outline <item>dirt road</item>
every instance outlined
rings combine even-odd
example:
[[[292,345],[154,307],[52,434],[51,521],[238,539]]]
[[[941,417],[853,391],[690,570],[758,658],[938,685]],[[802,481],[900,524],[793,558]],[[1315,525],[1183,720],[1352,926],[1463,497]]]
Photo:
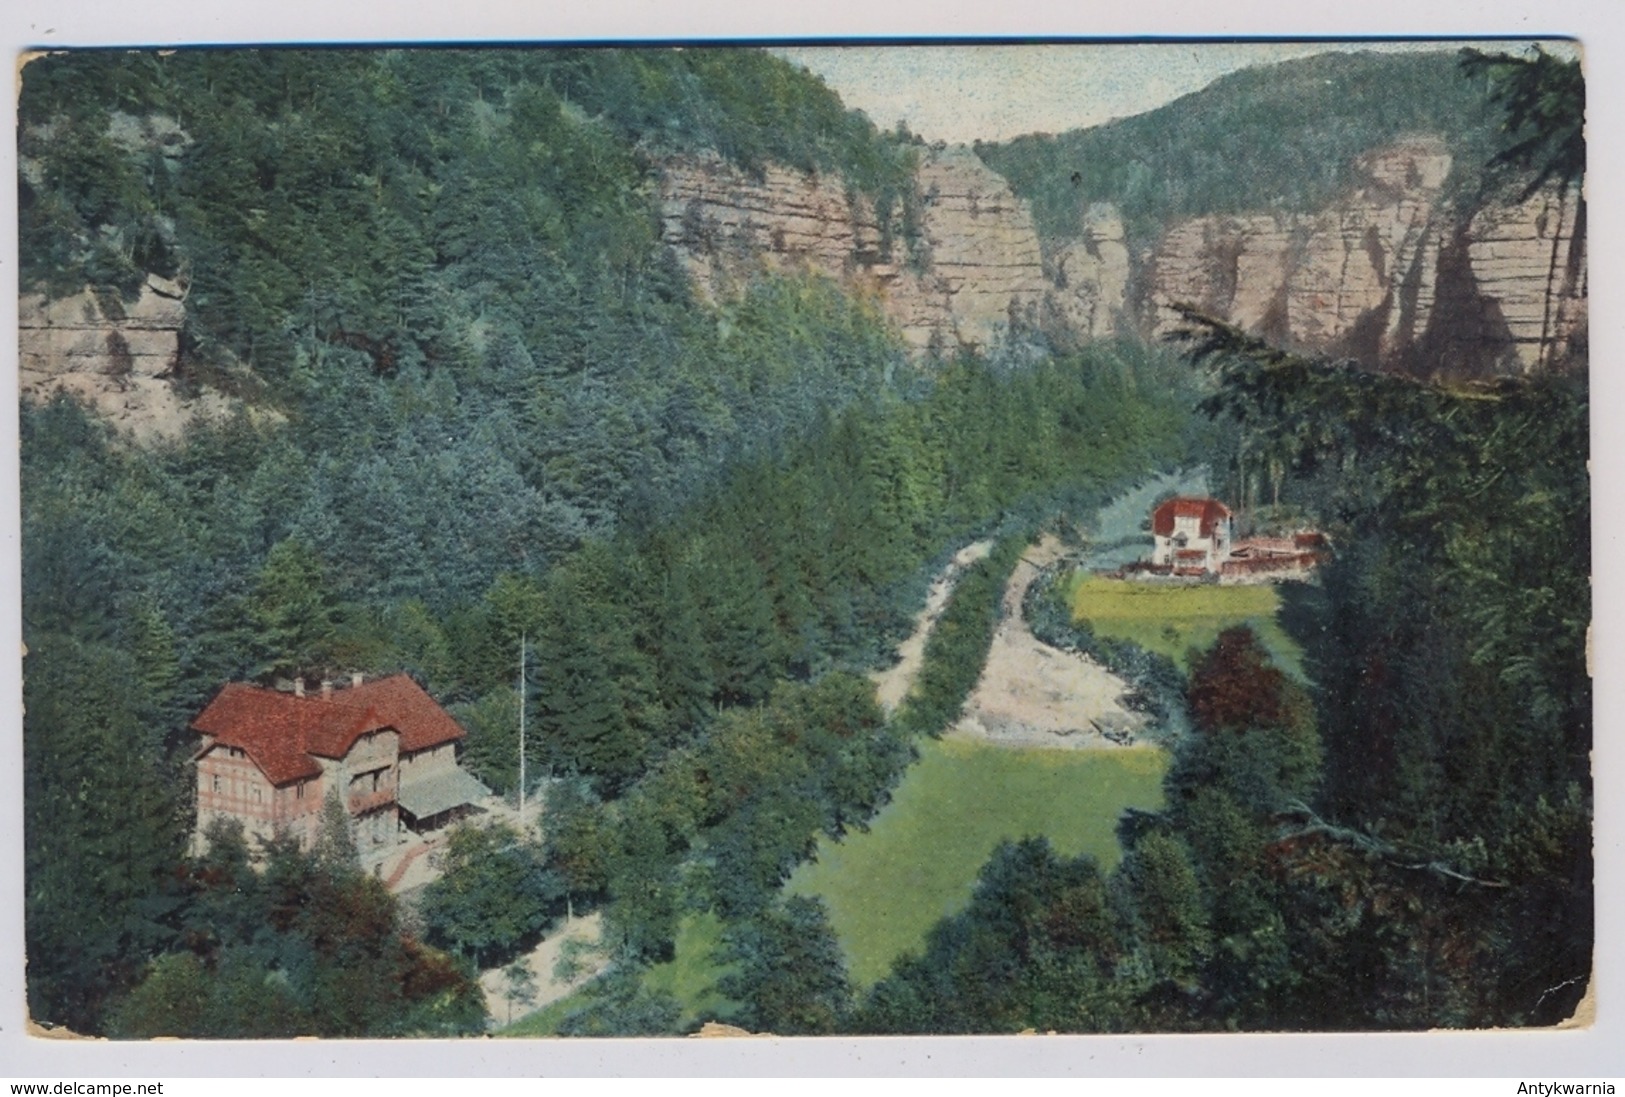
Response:
[[[489,1017],[499,1025],[505,1025],[526,1014],[542,1008],[568,994],[597,974],[604,967],[605,960],[601,955],[587,954],[574,978],[567,980],[555,980],[554,969],[566,941],[580,940],[592,944],[598,943],[601,927],[601,916],[596,912],[573,920],[565,927],[544,939],[524,959],[531,972],[536,988],[535,996],[528,1002],[509,1003],[504,996],[509,984],[502,968],[486,969],[480,973],[479,980]]]
[[[877,697],[885,713],[890,715],[907,695],[921,667],[925,644],[944,608],[960,575],[971,565],[988,555],[994,543],[989,539],[971,543],[959,551],[933,580],[924,607],[916,617],[914,631],[898,648],[899,661],[893,666],[870,675],[876,686]]]
[[[965,715],[947,734],[1015,746],[1040,746],[1096,749],[1115,746],[1099,729],[1113,727],[1136,729],[1144,719],[1121,705],[1127,684],[1086,657],[1058,650],[1036,640],[1020,611],[1027,590],[1042,568],[1062,557],[1063,547],[1057,538],[1047,534],[1025,552],[1007,584],[1001,608],[1001,616],[983,673],[965,708]]]

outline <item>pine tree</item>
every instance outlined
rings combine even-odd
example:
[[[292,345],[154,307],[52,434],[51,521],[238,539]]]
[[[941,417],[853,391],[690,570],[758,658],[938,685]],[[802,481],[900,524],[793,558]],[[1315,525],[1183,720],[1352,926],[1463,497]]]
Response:
[[[317,834],[312,847],[312,856],[319,869],[338,879],[359,873],[359,859],[353,822],[343,803],[340,792],[337,788],[330,788],[323,804]]]
[[[259,661],[255,676],[287,675],[326,671],[339,620],[337,600],[327,586],[323,566],[312,550],[297,540],[286,539],[272,548],[255,580],[254,588],[244,609],[253,630]]]
[[[719,985],[721,992],[743,1003],[738,1022],[753,1032],[780,1035],[828,1035],[841,1030],[850,1004],[852,992],[842,954],[821,899],[795,896],[762,911],[754,918],[729,930],[724,939],[723,956],[730,969]]]

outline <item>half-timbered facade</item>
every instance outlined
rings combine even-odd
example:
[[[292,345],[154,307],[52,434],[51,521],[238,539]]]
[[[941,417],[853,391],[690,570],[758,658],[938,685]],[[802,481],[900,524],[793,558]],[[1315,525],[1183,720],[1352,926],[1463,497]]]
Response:
[[[465,733],[433,699],[407,675],[396,675],[365,683],[358,674],[347,689],[324,684],[320,693],[275,690],[236,682],[225,686],[192,724],[203,739],[196,754],[198,839],[217,818],[238,819],[251,839],[287,833],[308,849],[318,833],[323,804],[335,794],[349,817],[362,861],[374,860],[396,844],[406,830],[421,832],[440,827],[469,812],[487,790],[457,764],[456,750]]]

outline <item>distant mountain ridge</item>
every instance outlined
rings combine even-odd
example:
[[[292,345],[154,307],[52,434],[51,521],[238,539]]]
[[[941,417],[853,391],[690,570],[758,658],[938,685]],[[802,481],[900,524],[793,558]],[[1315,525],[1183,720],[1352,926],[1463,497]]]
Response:
[[[1082,253],[1098,253],[1099,226],[1121,216],[1127,261],[1104,269],[1112,284],[1094,294],[1118,328],[1154,338],[1169,328],[1173,303],[1194,305],[1297,351],[1353,358],[1371,367],[1453,378],[1518,373],[1583,361],[1586,336],[1587,284],[1581,199],[1556,184],[1524,197],[1525,180],[1487,167],[1503,142],[1500,114],[1482,78],[1464,73],[1457,53],[1333,53],[1241,71],[1146,114],[1056,136],[1038,135],[976,149],[1030,203],[1051,276],[1065,282]]]
[[[977,151],[1032,207],[1040,233],[1048,243],[1078,237],[1082,212],[1089,203],[1110,202],[1121,210],[1131,239],[1143,245],[1171,222],[1188,217],[1254,211],[1302,211],[1323,207],[1358,182],[1355,161],[1369,151],[1415,133],[1441,134],[1454,163],[1447,188],[1453,195],[1475,189],[1498,142],[1499,113],[1488,101],[1485,86],[1462,73],[1457,52],[1442,48],[1437,54],[1330,53],[1237,71],[1150,112],[1056,135],[1035,134],[1000,143],[978,143]]]

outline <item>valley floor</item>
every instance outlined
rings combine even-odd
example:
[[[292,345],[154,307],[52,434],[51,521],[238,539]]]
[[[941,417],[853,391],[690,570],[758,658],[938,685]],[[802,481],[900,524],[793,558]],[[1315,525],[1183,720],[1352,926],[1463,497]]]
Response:
[[[1034,636],[1021,610],[1029,587],[1044,569],[1062,562],[1069,551],[1059,538],[1046,534],[1026,550],[1007,583],[989,656],[961,720],[939,740],[927,740],[889,802],[862,832],[849,833],[839,842],[821,838],[814,856],[794,873],[785,892],[823,898],[854,983],[863,988],[882,979],[902,954],[921,950],[934,924],[966,907],[981,869],[1001,842],[1043,835],[1061,855],[1092,854],[1106,871],[1122,857],[1116,827],[1125,809],[1159,807],[1168,755],[1156,746],[1115,743],[1102,730],[1141,727],[1145,718],[1122,705],[1127,683],[1085,656],[1049,647]],[[889,714],[903,702],[921,669],[924,647],[965,569],[988,554],[993,542],[982,539],[962,547],[933,580],[911,636],[899,646],[899,662],[872,676],[882,705]],[[675,994],[692,1020],[721,1001],[710,987],[721,974],[710,957],[720,930],[709,916],[685,919],[674,962],[652,969],[645,982]],[[1138,552],[1137,529],[1149,498],[1188,478],[1161,477],[1115,501],[1097,514],[1098,535],[1111,555]],[[558,1001],[509,1029],[510,1036],[550,1032],[569,1003]],[[496,999],[491,1015],[502,1016],[506,1002]]]
[[[979,872],[1000,842],[1041,834],[1064,856],[1089,852],[1108,870],[1122,856],[1115,827],[1126,808],[1153,809],[1159,804],[1167,754],[1153,747],[1082,750],[1033,747],[1018,749],[962,737],[930,742],[867,832],[850,834],[842,842],[820,841],[815,859],[800,867],[786,888],[790,893],[822,896],[855,983],[865,987],[881,979],[902,953],[921,950],[933,925],[967,905]]]
[[[1045,568],[1064,558],[1066,551],[1059,539],[1048,533],[1026,551],[1014,569],[1003,596],[1000,618],[980,681],[966,705],[964,717],[948,732],[950,737],[980,740],[1003,746],[1111,749],[1117,745],[1104,736],[1105,729],[1140,727],[1144,718],[1126,708],[1121,700],[1128,687],[1124,681],[1085,656],[1055,649],[1035,638],[1022,612],[1022,603],[1031,584]]]

